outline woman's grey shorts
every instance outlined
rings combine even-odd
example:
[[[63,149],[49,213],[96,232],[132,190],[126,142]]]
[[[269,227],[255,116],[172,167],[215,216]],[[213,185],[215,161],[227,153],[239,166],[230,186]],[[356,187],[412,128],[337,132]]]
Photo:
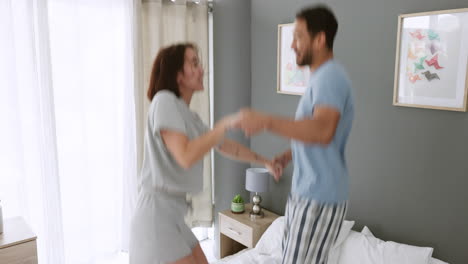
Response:
[[[193,249],[199,242],[191,230],[184,222],[184,217],[188,209],[185,194],[168,194],[163,192],[151,191],[145,191],[140,192],[135,213],[132,220],[130,235],[130,248],[129,250],[130,264],[156,264],[173,262],[191,254]]]

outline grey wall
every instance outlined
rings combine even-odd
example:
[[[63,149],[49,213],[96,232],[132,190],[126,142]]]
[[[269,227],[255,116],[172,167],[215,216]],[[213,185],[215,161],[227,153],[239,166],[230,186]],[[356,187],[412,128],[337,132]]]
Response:
[[[251,38],[250,31],[250,0],[214,0],[213,23],[214,67],[214,118],[216,122],[224,116],[235,112],[242,108],[250,105],[251,101],[251,76],[250,53]],[[239,193],[244,197],[248,197],[248,193],[245,190],[245,171],[248,165],[231,161],[215,153],[215,190],[215,234],[217,234],[217,212],[230,208],[230,203],[235,194]],[[249,141],[243,137],[242,133],[230,133],[229,137],[247,146],[249,145]],[[215,245],[219,245],[217,236]],[[215,250],[217,253],[218,249],[216,246]]]
[[[339,20],[339,30],[335,46],[335,55],[347,68],[353,82],[356,100],[356,117],[347,150],[347,155],[350,172],[350,208],[347,219],[356,220],[356,229],[360,230],[363,225],[368,225],[375,234],[383,239],[435,248],[434,256],[455,264],[468,263],[468,253],[466,241],[468,234],[468,193],[466,189],[468,185],[468,113],[418,109],[392,106],[393,81],[398,14],[467,7],[468,0],[331,0],[325,2],[333,8]],[[276,94],[277,24],[293,22],[296,11],[302,7],[318,1],[251,0],[251,33],[252,107],[260,110],[292,117],[300,97]],[[264,196],[266,207],[282,214],[291,182],[291,169],[289,167],[281,184],[272,186],[272,191]],[[250,140],[253,149],[270,157],[288,147],[288,142],[272,135],[261,135]],[[243,25],[242,17],[237,20]]]

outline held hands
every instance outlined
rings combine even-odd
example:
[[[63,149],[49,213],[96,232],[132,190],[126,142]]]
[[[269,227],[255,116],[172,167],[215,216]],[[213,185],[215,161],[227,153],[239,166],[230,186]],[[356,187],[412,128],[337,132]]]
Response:
[[[240,113],[234,113],[236,114],[231,114],[227,116],[226,116],[220,120],[220,123],[224,131],[230,130],[233,129],[238,128],[240,127],[241,117]]]
[[[244,108],[237,113],[226,116],[219,121],[224,131],[235,129],[239,129],[243,130],[244,134],[249,137],[254,135],[267,129],[269,120],[268,116],[264,114],[249,108]]]
[[[219,125],[221,129],[225,132],[232,129],[242,129],[246,136],[251,136],[260,132],[264,130],[268,127],[269,117],[266,115],[256,111],[248,108],[245,108],[237,113],[226,116],[219,121]],[[278,182],[283,174],[283,171],[290,159],[288,159],[288,155],[283,154],[274,158],[273,160],[263,160],[264,166],[274,178],[275,181]]]
[[[280,163],[273,161],[267,161],[264,165],[269,171],[270,173],[274,178],[277,183],[279,181],[281,177],[283,172],[283,168]]]
[[[283,173],[283,171],[291,160],[290,152],[286,152],[275,157],[272,161],[267,161],[269,162],[265,163],[265,167],[269,170],[270,173],[274,178],[277,183],[281,177]]]
[[[269,120],[267,115],[261,113],[252,109],[248,108],[244,108],[239,111],[240,119],[237,125],[239,125],[236,127],[242,129],[245,135],[250,137],[258,133],[267,129]]]
[[[287,152],[276,156],[273,160],[272,162],[275,164],[279,165],[282,169],[286,168],[288,164],[291,160],[290,154],[289,156]]]

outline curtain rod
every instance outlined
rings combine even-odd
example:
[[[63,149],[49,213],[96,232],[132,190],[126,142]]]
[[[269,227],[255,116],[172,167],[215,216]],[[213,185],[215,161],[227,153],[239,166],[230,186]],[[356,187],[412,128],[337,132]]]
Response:
[[[186,2],[191,2],[195,4],[198,4],[202,2],[203,1],[207,3],[208,11],[210,13],[212,13],[214,8],[214,0],[183,0]],[[181,1],[182,0],[142,0],[142,3],[159,2],[166,1],[170,1],[174,3]]]
[[[213,2],[213,0],[142,0],[143,4],[145,2],[156,2],[169,1],[174,3],[183,2],[191,2],[197,4],[198,4],[202,2],[206,2],[208,4],[212,4]]]

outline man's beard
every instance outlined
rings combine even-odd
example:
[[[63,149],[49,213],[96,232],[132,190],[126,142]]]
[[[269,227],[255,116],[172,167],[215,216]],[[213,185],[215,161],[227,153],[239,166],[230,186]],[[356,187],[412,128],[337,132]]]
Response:
[[[296,58],[296,62],[298,66],[307,66],[312,64],[313,58],[311,51],[308,48],[302,58]]]

